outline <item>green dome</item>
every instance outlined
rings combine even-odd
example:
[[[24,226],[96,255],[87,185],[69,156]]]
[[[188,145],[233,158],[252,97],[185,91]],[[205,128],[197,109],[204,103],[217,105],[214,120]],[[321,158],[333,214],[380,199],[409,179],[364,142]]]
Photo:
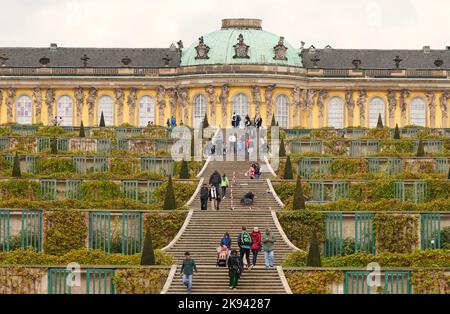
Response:
[[[197,52],[196,48],[199,44],[198,40],[182,51],[181,60],[181,66],[207,65],[218,64],[269,64],[302,67],[302,61],[299,55],[299,50],[295,48],[286,41],[282,44],[287,48],[285,55],[287,60],[274,60],[275,53],[274,48],[279,43],[280,37],[272,33],[264,31],[260,27],[250,26],[242,26],[242,22],[252,22],[261,20],[241,20],[223,20],[223,24],[222,29],[205,35],[203,38],[204,44],[209,47],[208,55],[209,59],[203,59],[197,58]],[[248,51],[248,58],[233,58],[235,55],[235,50],[233,46],[237,44],[239,35],[242,34],[244,43],[249,46]]]

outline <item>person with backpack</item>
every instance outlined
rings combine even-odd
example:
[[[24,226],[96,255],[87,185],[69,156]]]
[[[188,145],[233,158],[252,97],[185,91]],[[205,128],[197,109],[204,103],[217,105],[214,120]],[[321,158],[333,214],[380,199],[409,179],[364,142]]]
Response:
[[[275,239],[273,234],[270,230],[270,228],[267,228],[263,236],[262,240],[264,253],[265,263],[265,267],[268,268],[272,268],[274,265],[274,245]]]
[[[221,182],[222,195],[222,199],[225,199],[226,195],[226,191],[229,185],[229,181],[227,176],[225,175],[227,174],[223,174]]]
[[[203,184],[200,190],[200,194],[201,210],[207,210],[207,206],[209,197],[209,190],[206,184]]]
[[[183,284],[186,286],[188,293],[191,293],[192,291],[193,274],[198,272],[197,269],[195,261],[192,259],[189,252],[185,252],[185,258],[183,261],[180,272],[182,279]]]
[[[221,197],[220,196],[219,190],[213,185],[211,185],[209,191],[209,200],[211,201],[212,205],[212,209],[214,209],[219,210]]]
[[[228,264],[229,274],[229,281],[230,289],[234,290],[237,289],[238,281],[242,271],[242,259],[238,257],[237,250],[233,249],[227,263]]]
[[[251,234],[252,242],[251,250],[252,252],[252,265],[253,267],[256,266],[257,258],[259,251],[260,253],[262,242],[262,235],[258,227],[254,227],[254,228]]]
[[[260,163],[255,163],[254,166],[254,175],[255,179],[259,179],[261,175],[261,168],[259,164]]]
[[[220,187],[221,180],[222,180],[221,176],[217,170],[215,170],[211,175],[209,180],[209,184],[214,186],[217,190],[218,191]]]
[[[246,259],[246,268],[248,269],[250,262],[250,251],[252,243],[252,239],[250,234],[247,231],[245,226],[243,226],[241,232],[238,237],[238,245],[240,249],[240,257],[244,266],[244,256]]]

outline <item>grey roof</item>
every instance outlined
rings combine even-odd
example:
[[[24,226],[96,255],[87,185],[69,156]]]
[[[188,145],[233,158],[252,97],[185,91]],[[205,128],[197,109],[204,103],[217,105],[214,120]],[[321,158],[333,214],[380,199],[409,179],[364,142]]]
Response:
[[[438,59],[443,61],[442,69],[450,69],[450,50],[430,50],[426,53],[423,49],[419,50],[389,50],[367,49],[333,49],[335,48],[316,49],[310,52],[311,48],[302,50],[301,56],[304,67],[309,68],[313,68],[314,66],[311,60],[315,55],[320,59],[317,64],[317,68],[332,69],[350,69],[354,68],[352,60],[357,59],[361,60],[360,69],[396,69],[394,60],[397,56],[404,60],[400,62],[399,69],[437,69],[436,65],[434,65],[434,61]]]
[[[51,59],[46,67],[84,67],[82,58],[85,54],[89,59],[87,65],[89,67],[122,67],[126,66],[120,61],[126,57],[130,58],[131,62],[127,67],[166,67],[164,58],[168,55],[170,60],[168,66],[171,67],[177,67],[180,63],[180,57],[175,49],[165,48],[73,48],[57,47],[56,49],[46,48],[22,48],[18,47],[10,48],[4,48],[0,47],[0,63],[2,57],[8,58],[4,63],[5,66],[16,67],[43,67],[39,60],[44,57]]]

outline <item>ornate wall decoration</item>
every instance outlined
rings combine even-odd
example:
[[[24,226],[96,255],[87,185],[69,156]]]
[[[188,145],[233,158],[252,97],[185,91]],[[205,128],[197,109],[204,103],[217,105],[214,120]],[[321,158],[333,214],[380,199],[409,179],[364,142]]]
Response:
[[[4,90],[0,89],[0,109],[1,107],[1,106],[3,102],[3,91]]]
[[[189,120],[189,91],[187,87],[177,87],[177,97],[179,104],[179,108],[181,108],[183,112],[182,114],[183,118],[183,123],[187,123]]]
[[[7,111],[7,122],[12,122],[13,120],[13,110],[15,99],[16,94],[16,90],[14,88],[10,87],[8,89],[6,101]]]
[[[168,97],[169,95],[169,100],[170,116],[175,116],[176,114],[177,95],[176,88],[170,88],[166,89],[166,90]]]
[[[424,93],[426,97],[429,110],[430,114],[430,127],[433,128],[435,127],[435,119],[436,111],[435,96],[435,92],[430,90],[431,91],[427,91]]]
[[[223,126],[226,126],[227,124],[227,120],[226,122],[227,116],[227,110],[230,87],[226,84],[225,83],[222,87],[221,92],[219,97],[220,99],[222,110],[222,122]]]
[[[407,102],[406,100],[409,95],[410,95],[410,91],[405,89],[403,89],[402,91],[401,89],[399,103],[401,110],[401,125],[403,128],[406,124],[407,116],[406,118]]]
[[[291,95],[291,96],[293,100],[293,115],[294,119],[297,119],[299,106],[300,106],[301,98],[301,89],[298,87],[296,87],[292,90]]]
[[[395,111],[397,106],[397,102],[396,93],[394,90],[388,90],[387,93],[388,104],[389,120],[389,125],[390,127],[394,127],[395,121]]]
[[[275,54],[273,59],[276,60],[280,60],[287,61],[286,52],[288,48],[284,45],[284,37],[280,37],[277,45],[275,46],[274,47],[274,52]]]
[[[97,89],[94,87],[90,87],[89,90],[87,99],[88,111],[89,121],[89,125],[92,126],[94,122],[94,111],[95,103],[97,96]]]
[[[317,90],[312,89],[308,89],[306,103],[307,122],[307,126],[308,128],[312,128],[312,114],[314,102],[314,99],[317,93]]]
[[[440,101],[440,105],[442,114],[442,127],[445,128],[447,127],[448,113],[448,101],[450,97],[450,91],[442,91],[439,101]]]
[[[118,125],[121,125],[123,122],[123,112],[124,94],[124,90],[121,88],[116,88],[114,92],[115,100],[116,100],[117,112],[117,117]],[[130,122],[131,124],[131,119]]]
[[[199,42],[198,46],[195,47],[197,54],[198,55],[194,58],[197,60],[198,59],[209,59],[208,53],[210,49],[210,47],[205,44],[204,41],[203,37],[202,35],[199,39]]]
[[[158,86],[157,91],[157,95],[158,115],[158,122],[160,126],[164,125],[165,121],[164,122],[165,118],[164,113],[166,105],[165,92],[165,88],[162,86]]]
[[[324,103],[329,94],[327,90],[323,89],[318,92],[317,104],[319,112],[319,127],[324,127]]]
[[[274,90],[276,86],[275,84],[271,84],[266,87],[265,92],[266,111],[266,121],[271,121],[272,117],[272,112],[273,94],[273,90]]]
[[[135,121],[135,113],[137,98],[137,93],[136,88],[132,87],[131,86],[127,99],[127,103],[129,110],[129,123],[132,125],[134,125]]]
[[[253,102],[255,105],[255,111],[256,115],[260,115],[260,111],[261,107],[262,99],[260,91],[260,87],[255,85],[256,86],[252,86],[251,89],[252,94]]]
[[[35,121],[37,122],[41,122],[42,116],[42,95],[41,90],[39,87],[35,87],[33,91],[33,98],[35,109]]]
[[[53,111],[55,99],[55,90],[52,88],[48,88],[46,92],[45,98],[45,102],[47,109],[48,124],[50,125],[53,118]]]
[[[365,107],[367,98],[367,93],[365,89],[359,91],[359,96],[357,102],[359,108],[360,114],[360,126],[365,127],[366,113]]]
[[[76,105],[77,119],[77,123],[80,124],[81,124],[82,116],[82,110],[84,102],[84,93],[83,88],[79,86],[74,88],[74,93]]]
[[[348,119],[348,124],[349,126],[353,126],[353,122],[354,114],[355,103],[353,97],[353,90],[347,90],[345,94],[345,101],[347,109]]]
[[[215,117],[216,115],[216,109],[217,95],[216,97],[214,86],[210,85],[209,85],[205,87],[205,90],[207,94],[208,102],[210,110],[210,116],[211,122],[213,125],[216,119]]]
[[[234,54],[233,58],[245,58],[247,59],[251,57],[248,55],[248,51],[250,46],[244,43],[244,39],[242,34],[239,34],[238,39],[238,43],[233,46],[235,50],[235,56]]]

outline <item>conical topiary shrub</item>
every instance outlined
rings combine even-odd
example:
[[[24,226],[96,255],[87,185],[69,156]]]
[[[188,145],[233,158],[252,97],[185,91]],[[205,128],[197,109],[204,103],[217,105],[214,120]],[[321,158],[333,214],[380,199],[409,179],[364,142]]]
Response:
[[[381,128],[385,127],[383,125],[383,123],[382,119],[381,114],[379,114],[377,124],[377,128]]]
[[[450,179],[450,167],[449,165],[448,174],[448,179]]]
[[[209,123],[208,120],[206,112],[202,122],[202,128],[204,129],[209,127]]]
[[[105,127],[105,123],[103,111],[101,113],[100,124],[99,122],[99,127]]]
[[[172,178],[173,177],[169,176],[166,193],[163,208],[165,210],[175,210],[176,208],[176,202],[173,185]]]
[[[307,207],[305,205],[304,194],[302,184],[300,176],[298,176],[297,179],[292,206],[292,210],[303,210]]]
[[[293,175],[292,164],[290,158],[290,156],[288,156],[286,162],[284,170],[284,174],[283,179],[285,179],[289,180],[293,179]]]
[[[194,138],[195,138],[194,134],[192,134],[190,146],[191,148],[191,155],[192,159],[191,159],[193,162],[195,155],[195,142]]]
[[[320,267],[322,266],[320,252],[319,241],[317,237],[317,230],[313,229],[310,241],[309,249],[307,259],[307,266],[310,267]]]
[[[270,126],[276,126],[276,122],[274,114],[273,113],[271,122]]]
[[[397,123],[394,131],[394,135],[393,138],[396,139],[400,139],[400,132],[399,130],[398,125]]]
[[[420,139],[418,145],[416,156],[417,157],[425,157],[425,153],[424,146],[422,139]]]
[[[51,154],[57,155],[58,154],[57,145],[57,139],[55,138],[51,138],[50,143]]]
[[[12,177],[20,178],[21,176],[20,163],[18,154],[17,151],[14,157],[13,164]]]
[[[141,260],[141,265],[155,265],[155,256],[152,243],[152,239],[151,235],[150,228],[147,228],[146,234],[144,240],[142,253]]]
[[[83,123],[83,121],[81,121],[79,133],[79,137],[83,137],[84,139],[85,135],[85,131]]]
[[[280,142],[279,153],[279,157],[286,157],[286,151],[284,141],[283,137]]]
[[[180,179],[189,179],[189,171],[188,164],[186,160],[182,160],[179,176]]]

